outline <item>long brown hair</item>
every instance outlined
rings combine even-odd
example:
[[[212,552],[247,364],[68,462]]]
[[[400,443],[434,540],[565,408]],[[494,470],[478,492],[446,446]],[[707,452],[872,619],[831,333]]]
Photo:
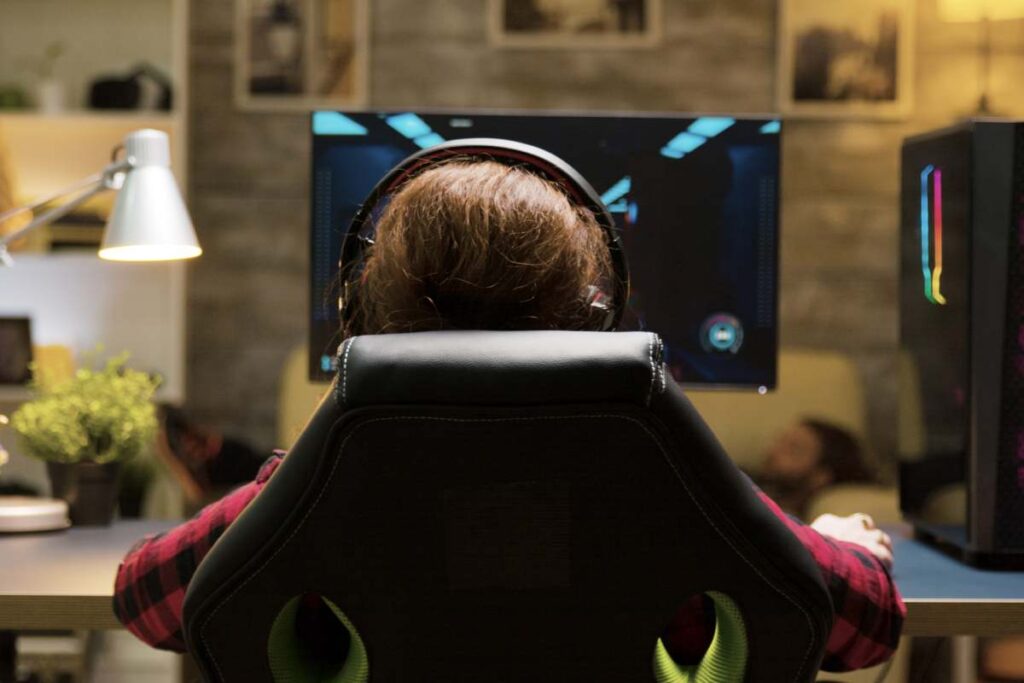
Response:
[[[358,304],[346,335],[450,329],[597,329],[604,312],[591,306],[587,296],[592,286],[609,292],[613,271],[604,235],[590,212],[575,206],[556,185],[528,171],[490,161],[455,160],[430,168],[406,183],[392,198],[376,222],[375,242],[368,252],[360,279]]]

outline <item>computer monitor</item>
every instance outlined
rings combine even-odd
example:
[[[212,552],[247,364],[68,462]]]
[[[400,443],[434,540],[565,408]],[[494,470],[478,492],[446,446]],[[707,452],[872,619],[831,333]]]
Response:
[[[408,111],[354,112],[319,111],[311,115],[312,149],[310,378],[326,380],[333,370],[338,342],[338,254],[349,223],[358,205],[387,171],[411,153],[454,138],[499,137],[535,145],[558,155],[577,169],[598,191],[618,223],[631,273],[631,294],[622,329],[652,329],[664,338],[667,365],[676,379],[686,384],[743,387],[765,391],[774,386],[776,375],[779,166],[780,121],[772,118],[676,115],[566,115],[527,113],[412,112]]]

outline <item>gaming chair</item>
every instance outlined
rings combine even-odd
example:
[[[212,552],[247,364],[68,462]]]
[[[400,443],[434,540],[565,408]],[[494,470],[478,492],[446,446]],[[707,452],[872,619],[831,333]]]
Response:
[[[184,625],[189,649],[207,681],[463,682],[608,681],[814,681],[833,620],[832,605],[818,568],[799,542],[759,499],[662,366],[661,342],[654,334],[556,331],[441,332],[351,337],[341,346],[336,382],[271,480],[201,563],[184,599]],[[710,595],[718,622],[714,641],[700,665],[677,667],[658,639],[678,607],[697,594]],[[333,618],[312,633],[296,617],[308,600],[323,600]]]

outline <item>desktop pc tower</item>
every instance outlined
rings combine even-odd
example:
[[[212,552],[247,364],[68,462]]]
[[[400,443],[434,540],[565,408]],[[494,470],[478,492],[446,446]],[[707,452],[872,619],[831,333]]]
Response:
[[[1024,121],[970,120],[955,126],[904,140],[901,162],[900,353],[900,495],[902,512],[919,536],[977,566],[1024,567]]]

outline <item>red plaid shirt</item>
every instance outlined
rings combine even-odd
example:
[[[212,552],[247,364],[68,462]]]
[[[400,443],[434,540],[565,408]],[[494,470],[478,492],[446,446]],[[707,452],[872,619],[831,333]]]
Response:
[[[182,606],[186,588],[199,563],[222,533],[260,491],[282,459],[278,453],[263,465],[255,480],[203,509],[191,520],[166,533],[143,538],[128,553],[117,572],[113,612],[131,633],[154,647],[181,652],[185,650],[182,631]],[[785,514],[771,499],[759,492],[763,502],[784,522],[810,552],[818,564],[833,601],[836,614],[822,668],[828,671],[843,671],[871,666],[887,660],[896,648],[906,612],[903,602],[884,565],[859,545],[829,539]],[[679,664],[698,663],[711,641],[714,631],[714,614],[709,602],[699,596],[680,609],[662,638],[667,650]]]

